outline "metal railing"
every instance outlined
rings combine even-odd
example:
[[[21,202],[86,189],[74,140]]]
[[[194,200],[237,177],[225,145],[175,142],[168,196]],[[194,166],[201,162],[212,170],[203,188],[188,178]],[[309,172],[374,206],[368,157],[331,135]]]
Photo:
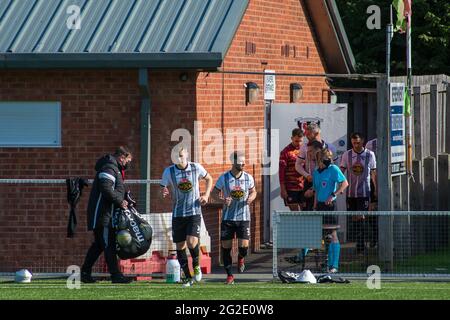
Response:
[[[91,237],[91,233],[86,233],[85,214],[90,188],[85,188],[77,208],[77,218],[78,222],[74,238],[67,238],[66,233],[70,207],[67,201],[66,179],[0,179],[0,236],[4,243],[0,248],[0,276],[13,276],[16,270],[29,269],[34,276],[45,277],[67,277],[66,271],[68,266],[73,265],[81,266],[83,262]],[[137,201],[137,209],[143,217],[151,223],[153,230],[152,246],[146,254],[134,260],[129,260],[121,265],[127,275],[136,276],[159,276],[163,274],[162,270],[152,271],[149,263],[140,265],[139,260],[151,257],[154,251],[161,252],[161,256],[166,256],[169,250],[174,250],[174,245],[171,239],[171,210],[155,212],[150,210],[151,199],[156,199],[151,195],[159,194],[159,186],[160,180],[127,180],[126,183]],[[93,270],[93,274],[99,276],[108,275],[102,255]],[[92,184],[93,180],[89,179],[88,184]]]
[[[278,271],[300,272],[305,269],[310,269],[313,273],[322,274],[336,271],[339,275],[367,277],[368,273],[367,268],[374,265],[379,267],[383,276],[398,278],[402,277],[437,278],[450,278],[450,211],[399,211],[385,212],[371,211],[357,212],[337,211],[285,212],[275,211],[272,216],[273,222],[273,276],[278,277]],[[337,265],[333,261],[333,252],[338,252]],[[329,245],[337,242],[340,246],[334,245]]]

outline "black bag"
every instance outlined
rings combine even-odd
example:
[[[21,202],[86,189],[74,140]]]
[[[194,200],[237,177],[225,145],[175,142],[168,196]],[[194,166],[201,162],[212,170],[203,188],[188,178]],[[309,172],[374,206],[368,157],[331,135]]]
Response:
[[[291,272],[282,271],[278,271],[278,276],[282,283],[292,283],[296,282],[298,277],[296,276],[299,275]]]
[[[286,271],[278,271],[278,276],[280,280],[284,283],[315,283],[315,278],[309,270],[305,270],[301,273],[298,273]],[[312,277],[312,278],[308,275],[308,271]]]
[[[327,275],[322,275],[317,278],[317,283],[350,283],[350,281],[349,280],[344,278],[326,274]]]
[[[142,218],[133,205],[129,205],[128,209],[119,208],[115,210],[113,215],[112,224],[116,234],[116,252],[120,259],[125,260],[135,258],[144,254],[149,250],[152,240],[152,235],[153,231],[152,228],[148,222]]]

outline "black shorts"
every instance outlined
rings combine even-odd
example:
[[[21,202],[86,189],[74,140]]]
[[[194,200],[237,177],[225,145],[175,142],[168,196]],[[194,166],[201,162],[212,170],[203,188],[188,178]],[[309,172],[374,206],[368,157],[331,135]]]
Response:
[[[305,180],[304,185],[304,191],[309,190],[307,189],[313,188],[313,183],[311,182],[309,182]]]
[[[287,199],[284,199],[284,202],[286,206],[288,206],[292,204],[301,204],[303,201],[303,191],[293,191],[287,190],[287,195],[288,195]]]
[[[310,197],[309,198],[305,196],[305,193],[311,189],[312,189],[312,183],[305,181],[303,195],[304,204],[302,210],[305,211],[313,211],[314,203],[314,194]]]
[[[318,202],[317,205],[317,211],[335,211],[336,206],[336,202],[334,201],[330,204],[332,205],[327,205],[323,202]],[[338,220],[336,215],[332,214],[328,215],[324,215],[323,218],[323,224],[337,224]]]
[[[367,197],[363,197],[359,198],[347,198],[347,211],[369,211],[369,198]],[[362,221],[366,218],[365,217],[364,215],[353,215],[355,216],[350,216],[351,221]]]
[[[201,219],[201,215],[192,215],[194,216],[180,217],[176,217],[172,219],[172,233],[173,241],[176,243],[185,241],[187,236],[194,236],[200,238]]]
[[[250,238],[250,221],[230,221],[226,220],[228,221],[222,221],[221,226],[221,240],[230,240],[234,239],[234,234],[239,239],[249,240]]]
[[[369,209],[369,198],[367,197],[361,197],[359,198],[347,198],[347,211],[368,211]]]
[[[372,179],[370,181],[370,201],[371,203],[378,202],[378,200],[376,196],[375,195],[375,186]]]

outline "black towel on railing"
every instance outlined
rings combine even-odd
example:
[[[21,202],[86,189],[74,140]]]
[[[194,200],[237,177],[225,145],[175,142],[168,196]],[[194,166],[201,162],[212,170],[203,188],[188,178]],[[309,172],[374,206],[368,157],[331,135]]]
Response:
[[[87,180],[80,178],[70,178],[66,179],[67,191],[67,200],[70,205],[70,209],[69,218],[67,229],[67,238],[73,238],[74,236],[77,223],[76,212],[76,207],[81,197],[83,188],[88,185]]]

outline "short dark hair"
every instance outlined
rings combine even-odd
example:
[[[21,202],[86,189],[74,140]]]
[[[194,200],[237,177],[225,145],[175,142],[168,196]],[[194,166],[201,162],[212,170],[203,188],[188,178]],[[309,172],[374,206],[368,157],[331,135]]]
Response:
[[[119,146],[116,150],[114,154],[114,156],[118,157],[123,155],[123,156],[127,157],[131,155],[132,155],[130,150],[127,147],[123,146]]]
[[[364,136],[360,133],[359,132],[355,132],[351,134],[350,138],[353,139],[358,139],[358,138],[362,140],[365,140]]]
[[[294,128],[292,131],[292,137],[304,137],[304,134],[301,128]]]

